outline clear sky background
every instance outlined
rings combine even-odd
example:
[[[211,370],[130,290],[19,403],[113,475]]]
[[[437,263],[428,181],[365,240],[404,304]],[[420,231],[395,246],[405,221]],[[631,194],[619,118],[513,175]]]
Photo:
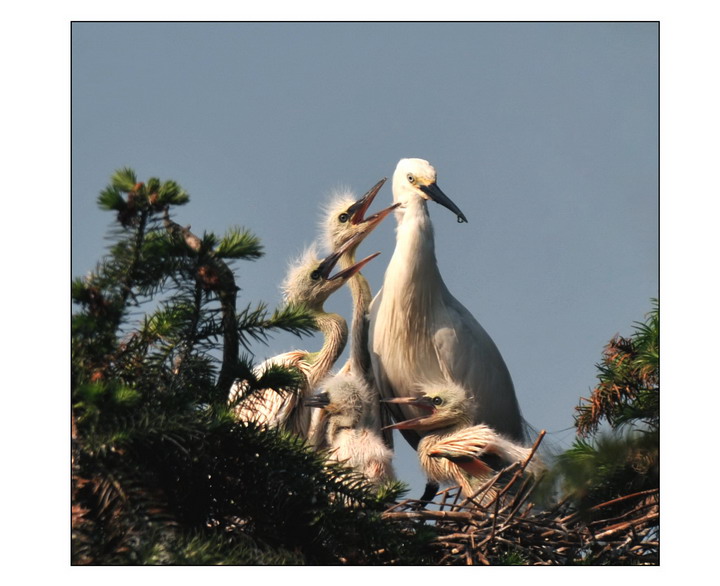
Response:
[[[470,223],[460,225],[450,211],[431,203],[438,262],[447,286],[494,338],[510,369],[524,416],[535,428],[548,430],[547,444],[563,449],[574,439],[573,409],[592,389],[603,347],[614,334],[630,335],[634,322],[643,320],[659,290],[658,25],[654,22],[579,23],[74,23],[72,36],[72,276],[84,275],[107,250],[106,234],[114,216],[98,209],[95,200],[115,169],[130,165],[142,181],[151,176],[178,181],[190,194],[190,204],[176,210],[175,220],[199,233],[244,225],[260,237],[266,252],[261,260],[235,264],[240,291],[238,307],[265,301],[273,308],[281,302],[279,287],[290,260],[318,237],[322,207],[340,185],[352,188],[359,196],[382,177],[390,177],[399,158],[427,158],[438,170],[438,184],[466,215]],[[394,219],[391,215],[362,245],[358,255],[382,252],[364,271],[376,293],[394,248]],[[424,483],[414,452],[396,435],[398,476],[412,486],[411,496],[418,497]],[[295,348],[318,349],[321,340],[280,335],[252,348],[257,360]],[[350,291],[342,289],[326,306],[351,319]],[[373,210],[389,205],[392,199],[390,181],[376,199]]]

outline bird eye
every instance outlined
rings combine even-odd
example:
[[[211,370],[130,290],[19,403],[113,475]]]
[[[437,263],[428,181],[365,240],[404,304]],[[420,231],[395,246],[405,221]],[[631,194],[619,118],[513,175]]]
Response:
[[[312,272],[310,276],[312,280],[316,281],[320,279],[321,276],[320,271],[316,270]]]
[[[342,223],[346,223],[349,219],[350,215],[344,212],[339,215],[338,220]]]
[[[433,397],[432,400],[433,405],[438,406],[442,405],[443,404],[443,400],[441,397],[435,396],[437,397]]]
[[[415,178],[413,174],[410,173],[406,176],[410,184],[415,183]]]

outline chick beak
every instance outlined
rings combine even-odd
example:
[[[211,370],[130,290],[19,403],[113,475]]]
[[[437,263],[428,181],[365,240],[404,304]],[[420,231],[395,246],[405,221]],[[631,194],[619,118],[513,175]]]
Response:
[[[456,214],[458,223],[467,223],[468,221],[466,217],[454,202],[447,196],[442,191],[435,182],[431,184],[426,186],[423,185],[419,187],[430,199],[452,211],[452,212]]]
[[[329,280],[334,280],[340,278],[349,279],[357,273],[369,262],[380,254],[380,251],[372,254],[351,266],[337,273],[331,277],[329,277]]]
[[[363,197],[348,208],[347,212],[350,216],[350,221],[352,225],[362,227],[362,232],[366,234],[370,232],[388,215],[401,204],[394,204],[366,218],[365,214],[377,194],[386,181],[384,177],[370,189]]]
[[[405,405],[417,407],[427,412],[427,414],[418,417],[405,420],[392,424],[382,429],[414,429],[426,422],[429,417],[431,417],[435,410],[429,398],[425,397],[397,397],[390,399],[382,399],[381,402]]]
[[[342,255],[345,251],[344,245],[342,248],[328,255],[318,266],[316,270],[324,280],[330,280],[330,274],[336,265]]]
[[[305,398],[303,404],[307,407],[315,407],[322,408],[327,407],[330,403],[329,396],[327,392],[319,392],[310,397]]]
[[[386,177],[379,181],[360,199],[348,208],[347,212],[350,216],[351,223],[355,225],[365,221],[364,215],[379,191],[386,181]]]
[[[330,274],[342,255],[362,240],[363,234],[359,233],[354,236],[338,249],[326,257],[319,265],[316,269],[324,280],[334,280],[340,278],[348,279],[359,271],[371,260],[380,254],[380,252],[376,252],[351,266],[339,272],[332,276]]]
[[[402,204],[398,202],[365,219],[363,223],[364,223],[366,227],[366,231],[371,231],[386,217],[394,210]]]

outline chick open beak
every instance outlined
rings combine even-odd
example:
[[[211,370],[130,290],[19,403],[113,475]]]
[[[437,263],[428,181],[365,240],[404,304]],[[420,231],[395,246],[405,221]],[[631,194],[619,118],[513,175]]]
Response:
[[[368,234],[389,214],[401,204],[397,203],[390,206],[366,218],[365,214],[380,189],[386,181],[384,177],[360,199],[348,208],[347,212],[350,216],[350,222],[355,226],[360,228],[363,234]]]
[[[380,402],[413,406],[420,408],[428,413],[418,417],[400,421],[385,427],[382,429],[414,429],[421,425],[434,413],[435,409],[429,397],[398,397],[390,399],[384,399]]]
[[[331,277],[328,277],[328,280],[334,280],[340,278],[349,279],[357,273],[369,262],[380,254],[380,251],[372,254],[351,266],[337,273]]]
[[[360,199],[347,209],[347,213],[350,214],[350,220],[352,224],[356,225],[366,221],[365,218],[365,214],[377,194],[386,181],[386,177],[379,181]]]
[[[379,251],[365,258],[351,266],[339,272],[332,276],[330,274],[343,254],[350,248],[357,243],[358,240],[362,240],[362,234],[357,234],[336,251],[327,256],[320,264],[317,269],[322,278],[328,280],[334,280],[340,278],[348,279],[358,272],[371,260],[379,255]]]

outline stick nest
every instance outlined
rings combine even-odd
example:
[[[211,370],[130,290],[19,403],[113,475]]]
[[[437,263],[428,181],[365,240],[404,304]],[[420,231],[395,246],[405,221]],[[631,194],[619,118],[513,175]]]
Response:
[[[542,478],[523,476],[523,470],[533,456],[541,439],[541,434],[528,461],[504,469],[481,487],[469,498],[462,497],[459,487],[453,487],[439,492],[431,503],[410,499],[394,505],[383,514],[385,518],[410,524],[429,524],[437,534],[430,547],[436,548],[440,565],[659,565],[659,488],[625,495],[584,509],[568,498],[544,507],[532,502]]]

